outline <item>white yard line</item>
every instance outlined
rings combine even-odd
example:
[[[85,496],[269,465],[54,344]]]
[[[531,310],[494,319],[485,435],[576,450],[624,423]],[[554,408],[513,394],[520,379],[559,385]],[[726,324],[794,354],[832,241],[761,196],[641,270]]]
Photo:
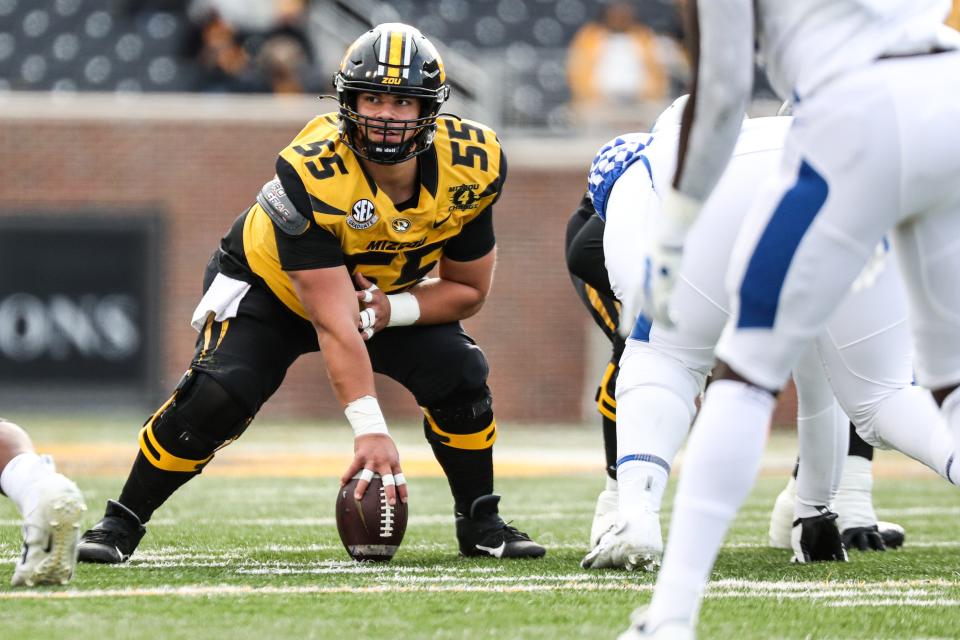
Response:
[[[853,599],[822,603],[830,607],[903,607],[907,606],[920,607],[955,607],[960,605],[960,600],[939,598],[927,600],[918,600],[910,598],[876,600],[861,600]]]
[[[17,591],[0,593],[0,600],[13,600],[178,597],[221,597],[259,595],[266,596],[324,594],[419,593],[471,592],[482,593],[519,593],[561,591],[617,591],[650,592],[654,585],[637,583],[623,574],[577,574],[548,577],[536,576],[506,576],[468,577],[461,575],[433,576],[395,576],[399,584],[323,586],[306,585],[302,586],[192,585],[177,586],[163,585],[153,587],[51,591]],[[825,582],[785,582],[725,580],[711,583],[707,593],[708,599],[769,598],[792,600],[810,600],[833,607],[910,607],[957,606],[960,600],[947,597],[946,590],[960,588],[960,582],[941,580],[919,580],[866,582],[860,581]],[[459,584],[441,584],[455,581]]]
[[[335,517],[317,517],[277,518],[273,517],[253,518],[218,518],[218,525],[270,527],[331,527],[335,525]],[[881,519],[894,521],[910,518],[918,519],[923,517],[940,518],[960,515],[960,506],[948,506],[928,505],[921,507],[908,507],[897,509],[886,509],[878,508],[877,512]],[[520,514],[509,514],[523,521],[552,521],[581,518],[585,520],[593,508],[593,502],[578,504],[571,504],[569,509],[546,511],[531,511]],[[741,512],[736,522],[738,526],[748,527],[765,526],[769,523],[769,512],[764,510],[748,509]],[[410,525],[440,525],[452,523],[454,517],[447,513],[437,514],[411,515],[408,521]],[[172,526],[177,527],[186,525],[192,521],[161,517],[151,520],[150,526],[159,527]],[[20,527],[23,521],[19,519],[0,519],[0,526]],[[944,542],[942,546],[951,546],[953,542]],[[909,545],[914,547],[915,542],[911,539]]]

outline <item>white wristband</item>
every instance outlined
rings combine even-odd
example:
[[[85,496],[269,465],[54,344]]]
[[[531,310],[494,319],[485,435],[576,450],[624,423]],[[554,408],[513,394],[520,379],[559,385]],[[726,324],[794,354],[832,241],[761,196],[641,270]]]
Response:
[[[344,412],[354,432],[355,437],[372,434],[387,434],[388,432],[385,420],[376,398],[368,395],[348,403]]]
[[[405,293],[391,294],[386,296],[390,303],[391,313],[387,326],[388,327],[413,325],[420,318],[420,309],[418,299],[412,294],[406,291]]]

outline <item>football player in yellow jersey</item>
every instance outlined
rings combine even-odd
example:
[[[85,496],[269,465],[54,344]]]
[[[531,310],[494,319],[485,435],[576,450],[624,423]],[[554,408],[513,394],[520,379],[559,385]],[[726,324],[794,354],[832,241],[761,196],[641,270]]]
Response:
[[[495,133],[484,125],[437,114],[450,92],[442,62],[434,46],[415,28],[394,22],[375,27],[350,45],[334,78],[340,111],[315,117],[278,156],[275,178],[262,187],[254,204],[235,221],[208,265],[203,296],[192,320],[200,334],[192,364],[169,400],[147,421],[140,435],[140,452],[117,501],[109,500],[104,518],[81,538],[80,561],[118,563],[129,558],[145,533],[144,525],[167,498],[211,461],[215,451],[239,437],[264,403],[280,385],[289,366],[303,353],[321,351],[336,395],[355,433],[354,459],[340,481],[359,476],[358,496],[375,473],[382,475],[390,501],[408,499],[399,456],[376,398],[373,371],[388,375],[408,388],[424,412],[424,431],[453,491],[459,551],[465,556],[541,557],[546,550],[500,518],[493,488],[492,446],[497,435],[484,355],[459,322],[480,310],[490,289],[495,259],[492,206],[502,191],[507,166]]]

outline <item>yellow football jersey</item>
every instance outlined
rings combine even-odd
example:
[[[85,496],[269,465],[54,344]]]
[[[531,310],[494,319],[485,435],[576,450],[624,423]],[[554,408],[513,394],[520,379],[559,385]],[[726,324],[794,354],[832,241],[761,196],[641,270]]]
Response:
[[[432,269],[444,253],[444,247],[497,200],[502,189],[506,166],[496,134],[483,124],[441,115],[432,147],[418,157],[420,182],[419,194],[406,203],[394,203],[363,170],[356,156],[339,138],[337,113],[315,117],[279,155],[293,168],[308,196],[311,212],[295,206],[278,178],[264,186],[254,206],[242,217],[243,260],[250,271],[260,277],[286,306],[306,319],[307,315],[284,269],[283,247],[303,236],[320,233],[326,239],[335,238],[342,255],[338,257],[352,274],[359,271],[388,294],[412,287]],[[240,233],[240,220],[231,233]],[[333,266],[336,262],[313,266]]]

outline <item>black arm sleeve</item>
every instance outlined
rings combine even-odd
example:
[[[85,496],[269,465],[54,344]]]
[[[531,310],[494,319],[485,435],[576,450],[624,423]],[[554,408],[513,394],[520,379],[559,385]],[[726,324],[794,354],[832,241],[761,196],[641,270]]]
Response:
[[[508,173],[508,165],[505,153],[502,147],[500,149],[500,160],[499,167],[500,169],[498,179],[498,191],[491,205],[496,203],[496,202],[501,196],[503,192]]]
[[[274,230],[281,267],[286,271],[302,270],[340,266],[345,264],[342,250],[339,241],[333,233],[316,225],[311,222],[305,232],[298,236],[288,235],[275,226]],[[287,195],[301,214],[312,221],[313,217],[309,197],[301,179],[294,168],[283,157],[278,157],[276,168],[277,175]]]
[[[603,245],[604,221],[594,213],[593,205],[585,195],[578,208],[572,215],[568,223],[566,239],[566,259],[569,272],[574,276],[582,280],[603,295],[611,299],[615,298],[609,283],[609,277],[606,269]]]
[[[492,204],[462,228],[460,233],[448,241],[444,247],[444,256],[452,260],[463,262],[474,260],[486,255],[495,247],[495,238],[493,224],[493,209]]]

